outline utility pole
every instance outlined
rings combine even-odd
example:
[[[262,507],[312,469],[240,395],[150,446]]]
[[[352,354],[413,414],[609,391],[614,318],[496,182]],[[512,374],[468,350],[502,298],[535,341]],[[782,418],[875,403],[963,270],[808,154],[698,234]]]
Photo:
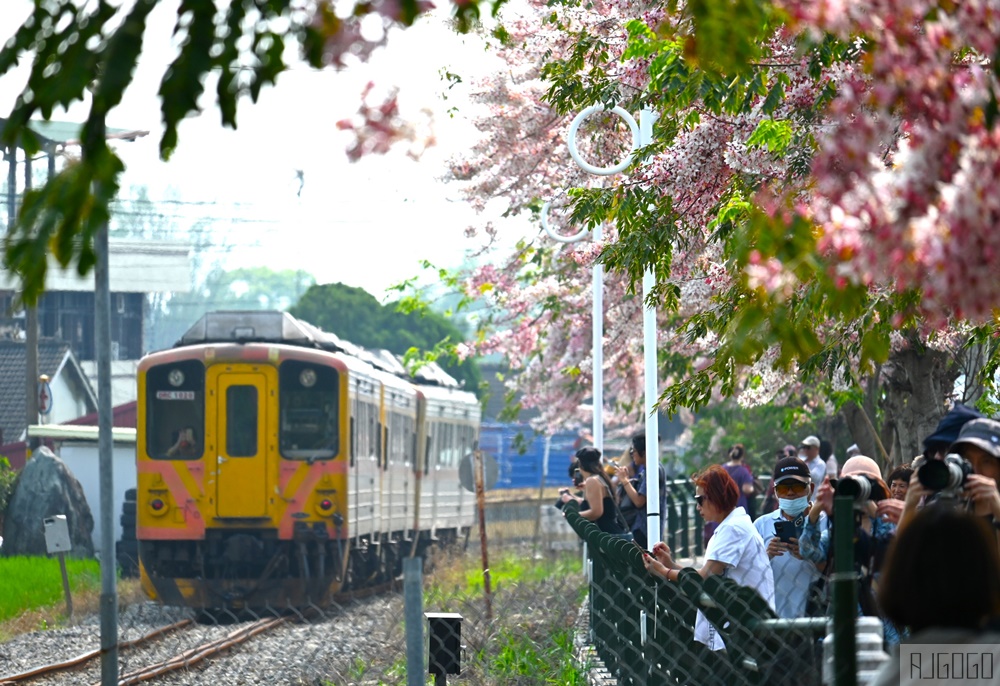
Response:
[[[101,588],[100,601],[101,669],[103,686],[118,686],[118,630],[115,549],[112,427],[113,421],[113,407],[111,394],[110,351],[111,345],[108,224],[104,223],[96,232],[94,246],[96,256],[95,271],[95,338],[98,382],[98,441],[101,547]]]
[[[26,371],[26,426],[39,423],[39,407],[38,403],[39,383],[39,331],[37,311],[37,306],[24,303],[25,309],[26,343],[25,347]],[[32,160],[30,155],[25,152],[24,169],[24,191],[25,195],[32,187]],[[32,453],[37,445],[37,439],[28,438],[28,448]]]

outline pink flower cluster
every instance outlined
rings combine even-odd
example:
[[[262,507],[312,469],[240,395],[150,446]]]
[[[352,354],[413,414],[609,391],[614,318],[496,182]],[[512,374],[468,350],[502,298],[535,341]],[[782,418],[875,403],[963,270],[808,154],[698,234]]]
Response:
[[[855,73],[842,83],[828,114],[830,122],[814,164],[815,193],[809,202],[809,212],[825,231],[820,246],[838,264],[837,272],[860,283],[887,282],[901,290],[918,289],[922,294],[921,310],[929,325],[940,329],[957,320],[991,321],[1000,298],[1000,280],[995,278],[1000,254],[1000,232],[996,231],[1000,208],[994,192],[1000,171],[1000,133],[986,115],[998,82],[985,58],[995,56],[1000,40],[1000,3],[995,0],[870,0],[849,3],[782,0],[781,4],[807,29],[832,32],[843,37],[862,36],[864,73]]]
[[[397,145],[405,141],[411,143],[407,154],[414,159],[418,159],[425,149],[435,143],[429,113],[425,112],[428,119],[422,123],[400,116],[397,97],[398,88],[386,93],[380,103],[370,103],[375,86],[374,82],[369,82],[363,90],[359,110],[353,118],[338,121],[335,126],[340,130],[353,131],[354,139],[347,149],[348,159],[355,161],[368,154],[384,154]]]

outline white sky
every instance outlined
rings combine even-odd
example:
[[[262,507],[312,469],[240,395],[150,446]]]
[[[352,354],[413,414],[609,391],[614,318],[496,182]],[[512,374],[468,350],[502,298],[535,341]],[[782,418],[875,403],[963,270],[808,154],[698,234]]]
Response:
[[[170,38],[177,2],[166,0],[151,14],[143,55],[133,83],[121,105],[108,117],[109,126],[150,131],[150,136],[119,148],[128,168],[122,180],[122,195],[128,197],[132,186],[148,186],[151,200],[178,198],[181,202],[163,206],[183,226],[190,222],[183,214],[203,212],[210,217],[234,217],[242,248],[229,254],[227,267],[266,265],[276,269],[305,268],[321,283],[338,281],[367,289],[381,299],[385,287],[420,273],[420,259],[445,267],[459,266],[466,250],[476,246],[462,235],[466,226],[478,221],[471,210],[459,201],[457,190],[437,182],[447,155],[470,145],[476,133],[462,115],[472,110],[459,87],[442,100],[441,68],[461,74],[466,81],[496,65],[476,38],[457,36],[436,20],[391,35],[388,48],[374,56],[370,64],[342,71],[311,71],[301,66],[280,76],[277,87],[264,89],[257,104],[241,103],[237,132],[222,128],[214,108],[181,124],[179,145],[169,164],[158,161],[160,118],[156,93],[164,67],[172,57]],[[363,85],[371,79],[381,86],[399,85],[402,112],[416,117],[421,108],[432,108],[437,146],[428,150],[418,163],[406,157],[404,148],[385,157],[370,157],[352,165],[343,153],[349,137],[335,129],[335,122],[356,113]],[[30,10],[29,0],[3,0],[0,41],[10,37]],[[0,79],[0,112],[8,112],[26,77],[24,69]],[[83,120],[87,111],[83,107],[52,117],[57,120]],[[303,170],[305,183],[299,198],[296,170]],[[459,106],[459,117],[451,118],[445,111]]]

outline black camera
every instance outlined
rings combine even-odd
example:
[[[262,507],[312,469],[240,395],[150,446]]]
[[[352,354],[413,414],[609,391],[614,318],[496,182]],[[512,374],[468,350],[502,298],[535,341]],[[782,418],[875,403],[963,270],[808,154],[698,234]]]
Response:
[[[559,492],[560,496],[554,504],[555,508],[562,510],[566,503],[563,502],[561,496],[564,494],[569,494],[571,489],[566,488],[562,488]]]
[[[886,498],[887,494],[878,482],[863,474],[845,475],[836,480],[831,480],[836,496],[847,496],[852,498],[856,506],[868,501],[878,502]]]
[[[951,452],[942,460],[924,460],[918,465],[917,474],[919,482],[930,491],[958,495],[964,486],[966,479],[973,471],[971,463],[957,454]]]

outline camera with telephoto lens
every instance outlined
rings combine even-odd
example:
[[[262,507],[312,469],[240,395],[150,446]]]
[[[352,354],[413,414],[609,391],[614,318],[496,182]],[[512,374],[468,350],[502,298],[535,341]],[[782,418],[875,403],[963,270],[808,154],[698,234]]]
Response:
[[[961,493],[967,477],[974,472],[971,463],[957,454],[951,452],[942,460],[920,460],[920,464],[915,464],[919,482],[930,491],[949,496],[958,497]]]
[[[887,497],[880,484],[864,474],[853,474],[844,476],[836,480],[831,480],[836,496],[847,496],[853,499],[855,506],[859,506],[867,501],[879,502]]]

